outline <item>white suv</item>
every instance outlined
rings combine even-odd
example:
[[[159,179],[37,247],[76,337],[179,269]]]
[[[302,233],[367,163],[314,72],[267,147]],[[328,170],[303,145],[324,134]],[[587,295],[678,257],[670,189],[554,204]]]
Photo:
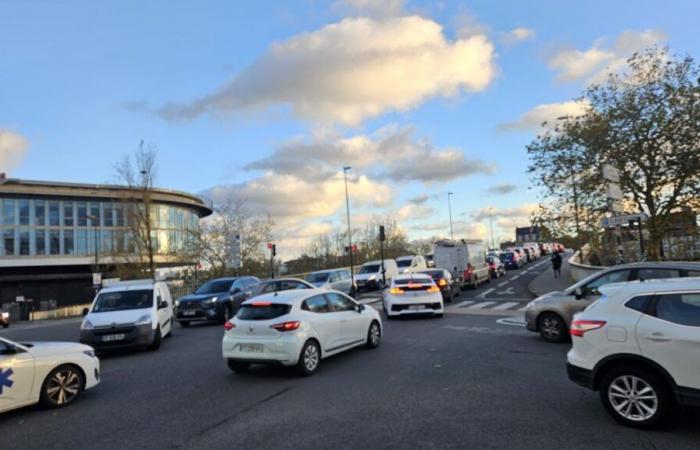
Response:
[[[571,380],[588,388],[599,391],[602,402],[612,416],[625,425],[643,428],[653,427],[662,424],[677,406],[700,407],[700,278],[685,278],[609,284],[600,288],[603,297],[575,316],[570,328],[573,346],[568,355],[567,371]]]

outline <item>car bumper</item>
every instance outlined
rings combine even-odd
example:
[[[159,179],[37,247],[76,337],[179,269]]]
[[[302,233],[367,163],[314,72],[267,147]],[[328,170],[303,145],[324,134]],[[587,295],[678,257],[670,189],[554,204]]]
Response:
[[[537,319],[538,311],[530,308],[525,310],[525,317],[526,329],[533,332],[538,332],[537,325]]]
[[[93,357],[87,362],[82,365],[83,370],[85,374],[85,384],[84,388],[85,390],[93,388],[99,384],[100,380],[100,362],[97,357]]]
[[[579,385],[587,388],[592,390],[594,377],[593,376],[593,371],[576,366],[570,363],[567,363],[567,374],[570,380]]]
[[[441,293],[433,295],[407,298],[398,298],[392,295],[386,295],[383,300],[386,314],[390,316],[410,315],[433,314],[444,314],[444,304]]]
[[[98,350],[148,346],[154,342],[156,331],[152,329],[150,324],[147,325],[126,327],[108,328],[99,328],[88,330],[81,330],[79,341]],[[124,335],[123,338],[117,339],[106,338],[105,336],[114,336],[117,335]]]
[[[174,319],[179,322],[202,321],[220,321],[224,320],[224,311],[223,307],[217,306],[209,308],[204,308],[199,305],[197,305],[191,308],[185,308],[179,307],[174,310]]]
[[[298,361],[299,356],[304,342],[307,338],[296,333],[291,335],[274,338],[248,338],[241,336],[230,336],[226,333],[222,340],[222,355],[224,359],[257,364],[279,364],[287,366],[295,365]],[[247,344],[252,344],[262,346],[263,351],[259,352],[246,351]]]

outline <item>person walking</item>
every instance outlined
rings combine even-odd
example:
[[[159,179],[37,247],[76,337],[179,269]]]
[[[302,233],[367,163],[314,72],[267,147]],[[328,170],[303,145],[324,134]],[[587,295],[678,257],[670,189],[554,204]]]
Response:
[[[558,278],[561,276],[561,272],[562,258],[559,251],[555,251],[551,257],[551,261],[554,273],[554,278]]]

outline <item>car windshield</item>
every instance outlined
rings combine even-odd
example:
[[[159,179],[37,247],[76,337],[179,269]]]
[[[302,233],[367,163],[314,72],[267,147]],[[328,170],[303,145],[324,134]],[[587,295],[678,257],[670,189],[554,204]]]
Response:
[[[331,273],[327,272],[320,272],[318,273],[313,273],[309,274],[305,277],[306,281],[310,282],[311,283],[322,283],[327,281]]]
[[[108,292],[99,293],[92,311],[95,313],[115,311],[139,309],[145,309],[153,306],[153,290],[132,290]]]
[[[513,253],[503,253],[505,254],[501,254],[500,257],[501,261],[505,261],[512,260],[513,258]]]
[[[428,275],[432,278],[435,279],[439,279],[444,277],[444,274],[442,270],[431,270],[427,271],[422,271],[420,272]]]
[[[195,294],[209,294],[229,291],[230,288],[234,281],[235,280],[211,280],[199,287],[195,292]]]
[[[267,320],[274,319],[289,313],[291,309],[291,305],[281,304],[267,304],[265,305],[245,304],[241,306],[236,315],[239,320],[249,320],[253,321],[258,320]]]
[[[365,265],[361,266],[359,272],[357,273],[362,274],[375,273],[379,272],[379,265],[373,265]]]
[[[407,259],[403,260],[397,260],[397,263],[398,267],[409,267],[411,264],[412,260],[410,259]]]

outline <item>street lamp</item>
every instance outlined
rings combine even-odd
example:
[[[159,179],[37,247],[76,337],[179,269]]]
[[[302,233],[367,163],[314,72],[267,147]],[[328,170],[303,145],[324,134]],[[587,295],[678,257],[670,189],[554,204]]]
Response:
[[[491,248],[495,248],[495,244],[493,226],[493,220],[492,215],[493,207],[489,207],[489,216],[490,226],[491,244]]]
[[[345,186],[346,208],[347,219],[348,235],[348,250],[350,259],[351,279],[351,283],[354,288],[354,284],[354,260],[352,248],[351,229],[350,215],[349,202],[348,187],[347,178],[347,171],[352,168],[349,166],[343,166],[344,178]]]
[[[87,215],[86,218],[90,220],[93,226],[94,242],[94,269],[93,273],[95,274],[99,273],[99,266],[98,262],[99,254],[99,241],[98,236],[99,216]]]
[[[448,205],[449,215],[450,235],[452,240],[454,239],[453,230],[452,216],[451,203],[451,196],[454,195],[452,192],[448,192]]]

